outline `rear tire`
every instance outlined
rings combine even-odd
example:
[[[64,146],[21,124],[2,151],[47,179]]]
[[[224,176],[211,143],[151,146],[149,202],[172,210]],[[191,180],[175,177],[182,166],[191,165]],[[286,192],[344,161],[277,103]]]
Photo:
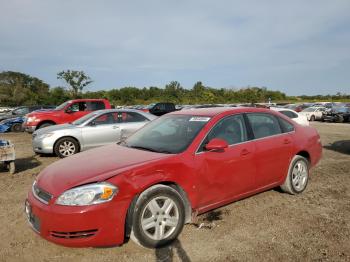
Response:
[[[65,137],[60,139],[55,143],[54,150],[55,153],[58,157],[63,158],[73,155],[79,152],[79,146],[78,142],[74,139],[69,137]]]
[[[293,195],[301,193],[305,190],[308,183],[309,175],[309,163],[307,159],[299,155],[296,155],[291,161],[287,176],[284,183],[280,186],[283,191],[285,192]]]
[[[145,247],[152,248],[157,248],[169,244],[176,239],[181,232],[185,221],[185,207],[181,195],[173,188],[163,185],[156,185],[143,192],[138,199],[133,210],[132,223],[132,229],[130,237],[134,242]]]
[[[11,132],[22,132],[23,131],[22,128],[22,124],[18,123],[16,123],[12,125],[11,128]]]

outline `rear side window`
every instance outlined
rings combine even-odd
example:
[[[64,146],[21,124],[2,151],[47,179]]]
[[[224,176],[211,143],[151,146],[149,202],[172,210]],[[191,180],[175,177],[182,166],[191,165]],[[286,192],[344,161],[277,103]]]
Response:
[[[291,132],[294,131],[294,126],[292,124],[285,120],[279,117],[278,120],[279,118],[280,123],[283,133]]]
[[[87,102],[88,106],[88,110],[91,111],[100,110],[105,109],[105,105],[104,102],[100,101],[94,101],[90,102]]]
[[[291,111],[283,110],[284,111],[279,111],[279,112],[292,119],[295,118],[299,117],[298,116],[297,114]]]
[[[123,123],[134,122],[139,122],[148,121],[148,119],[142,115],[138,113],[134,112],[122,112],[118,114],[119,122]]]
[[[248,113],[247,117],[252,128],[253,134],[256,139],[275,135],[283,133],[282,132],[279,123],[276,117],[272,115],[264,113]]]

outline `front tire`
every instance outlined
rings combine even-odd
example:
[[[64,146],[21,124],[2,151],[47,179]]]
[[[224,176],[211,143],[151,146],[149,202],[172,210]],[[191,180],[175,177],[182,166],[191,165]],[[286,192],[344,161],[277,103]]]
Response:
[[[310,121],[315,121],[315,116],[313,114],[310,118]]]
[[[57,156],[61,158],[64,158],[75,154],[79,152],[79,146],[78,142],[74,139],[69,137],[64,137],[66,138],[62,138],[57,141],[54,147],[54,151]]]
[[[141,194],[136,203],[133,213],[131,239],[138,244],[150,248],[157,248],[168,244],[175,240],[181,232],[184,225],[185,217],[185,207],[181,195],[174,189],[170,187],[162,185],[157,185],[152,187]]]
[[[293,195],[301,193],[305,190],[308,183],[309,175],[309,163],[307,159],[299,155],[296,155],[292,160],[289,168],[287,176],[285,182],[281,185],[281,189],[285,192]]]

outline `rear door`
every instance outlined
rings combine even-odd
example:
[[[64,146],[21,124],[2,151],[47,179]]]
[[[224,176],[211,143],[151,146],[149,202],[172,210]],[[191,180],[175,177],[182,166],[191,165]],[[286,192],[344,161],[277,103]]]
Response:
[[[82,135],[84,143],[84,148],[86,149],[99,146],[105,145],[111,143],[117,143],[120,139],[121,134],[119,124],[117,121],[118,117],[116,112],[114,113],[106,113],[99,116],[94,119],[88,124],[82,127]]]
[[[140,114],[136,112],[131,112],[123,111],[118,113],[118,124],[119,122],[121,140],[125,139],[142,127],[149,122],[149,120],[141,114]]]
[[[246,115],[254,136],[255,152],[255,160],[257,171],[255,182],[255,187],[257,188],[267,187],[281,180],[287,173],[292,154],[292,148],[293,142],[290,132],[283,132],[277,117],[271,114],[265,113],[247,113]]]

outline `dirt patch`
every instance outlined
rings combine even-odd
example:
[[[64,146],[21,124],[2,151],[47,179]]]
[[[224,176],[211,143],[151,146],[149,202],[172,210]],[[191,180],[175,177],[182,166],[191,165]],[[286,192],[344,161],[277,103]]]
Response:
[[[317,167],[312,170],[312,175],[307,189],[303,194],[296,196],[281,193],[277,190],[271,190],[212,211],[200,216],[197,223],[193,225],[186,225],[178,240],[168,247],[156,250],[145,249],[136,245],[131,241],[120,247],[108,248],[87,248],[79,249],[62,247],[46,241],[37,236],[28,226],[23,211],[24,200],[35,177],[44,167],[59,159],[55,157],[41,157],[34,154],[31,148],[31,136],[27,134],[2,134],[1,138],[10,139],[16,144],[17,168],[19,172],[12,176],[2,170],[0,174],[0,261],[166,261],[269,261],[273,260],[290,261],[350,261],[350,155],[348,149],[350,137],[350,124],[316,123],[311,124],[319,130],[324,147],[323,158]]]

